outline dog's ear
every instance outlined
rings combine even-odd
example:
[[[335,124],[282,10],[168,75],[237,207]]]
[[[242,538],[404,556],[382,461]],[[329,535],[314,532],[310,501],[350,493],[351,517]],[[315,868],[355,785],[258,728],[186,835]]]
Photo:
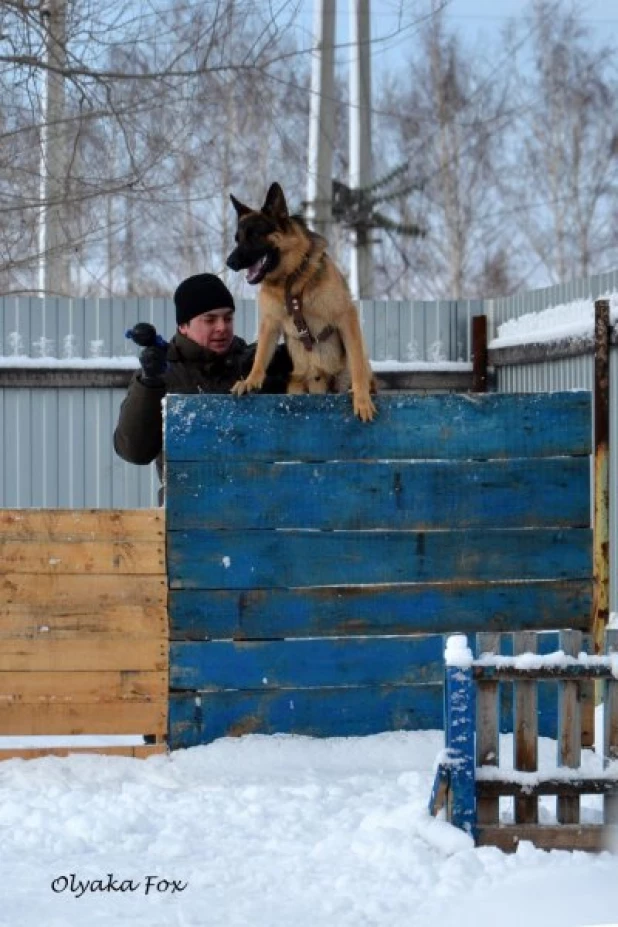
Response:
[[[230,193],[230,198],[233,205],[239,218],[253,211],[247,206],[242,203]]]
[[[275,219],[279,219],[288,218],[289,215],[286,201],[281,187],[278,183],[274,182],[269,189],[263,206],[261,211],[266,214]]]

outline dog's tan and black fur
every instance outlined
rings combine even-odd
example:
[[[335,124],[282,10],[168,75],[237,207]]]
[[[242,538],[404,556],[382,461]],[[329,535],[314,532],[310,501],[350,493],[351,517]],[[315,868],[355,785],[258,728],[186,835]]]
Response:
[[[289,393],[318,393],[352,391],[354,412],[363,421],[370,421],[377,412],[370,395],[374,390],[374,380],[364,345],[357,311],[344,278],[326,251],[327,241],[309,229],[301,218],[289,215],[283,191],[278,183],[272,183],[261,210],[250,209],[231,196],[238,219],[236,246],[226,262],[233,271],[247,270],[247,281],[252,284],[261,284],[259,294],[260,324],[254,364],[247,378],[235,384],[232,391],[238,395],[261,387],[279,338],[282,332],[294,365],[288,388]]]

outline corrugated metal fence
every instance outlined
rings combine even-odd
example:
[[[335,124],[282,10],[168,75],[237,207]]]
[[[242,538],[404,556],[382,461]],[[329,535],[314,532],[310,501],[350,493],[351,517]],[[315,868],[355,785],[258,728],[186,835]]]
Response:
[[[509,319],[518,318],[527,313],[538,312],[549,307],[561,305],[580,299],[595,299],[618,290],[618,269],[600,274],[573,280],[543,288],[519,293],[512,296],[484,300],[484,311],[489,320],[490,336],[494,336],[498,326]]]
[[[0,434],[3,446],[0,476],[0,507],[136,508],[157,505],[158,480],[153,466],[138,467],[125,464],[113,451],[112,436],[125,388],[88,384],[58,387],[6,384],[0,390]],[[40,370],[64,364],[68,370],[88,359],[92,369],[108,367],[113,357],[115,366],[135,366],[138,349],[125,338],[125,331],[138,321],[151,321],[166,338],[176,330],[172,299],[143,298],[110,300],[7,298],[0,300],[0,364],[9,369],[33,365]],[[468,361],[470,357],[470,318],[482,310],[482,301],[409,302],[364,301],[361,307],[363,327],[371,359],[402,361]],[[258,329],[256,301],[242,300],[237,303],[236,333],[252,342]]]
[[[158,482],[153,467],[137,467],[125,464],[113,452],[112,435],[125,388],[95,385],[95,377],[74,387],[22,386],[4,377],[0,393],[0,507],[136,508],[156,505]],[[70,368],[89,358],[93,368],[110,366],[109,358],[117,358],[116,365],[135,366],[137,350],[125,337],[125,330],[138,321],[150,321],[168,338],[176,328],[171,298],[85,299],[0,298],[0,369],[32,365],[38,370],[61,363]],[[595,297],[618,288],[618,271],[499,300],[427,301],[394,302],[366,301],[361,305],[362,328],[373,361],[421,362],[470,361],[470,318],[482,313],[488,314],[490,338],[501,320],[576,298]],[[531,391],[591,387],[591,358],[581,357],[528,365],[500,373],[498,387],[502,391]],[[256,302],[242,299],[237,305],[236,332],[251,342],[257,331]]]
[[[170,337],[176,328],[173,300],[160,298],[104,299],[40,299],[34,298],[0,298],[0,356],[17,359],[21,357],[74,359],[85,358],[132,357],[138,352],[135,346],[125,339],[125,331],[138,321],[152,322],[164,337]],[[483,300],[397,301],[366,300],[361,303],[361,320],[370,357],[374,360],[418,361],[469,360],[471,348],[469,338],[471,316],[483,313]],[[236,333],[250,342],[256,339],[258,322],[256,301],[238,300],[235,324]]]

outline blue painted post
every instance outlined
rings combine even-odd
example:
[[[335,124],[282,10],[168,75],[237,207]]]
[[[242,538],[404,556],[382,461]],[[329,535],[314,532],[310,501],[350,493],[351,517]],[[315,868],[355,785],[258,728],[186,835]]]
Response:
[[[472,668],[473,657],[465,635],[450,635],[447,640],[445,655],[446,668],[445,691],[445,734],[451,785],[450,822],[474,837],[476,829],[475,750],[475,695]]]

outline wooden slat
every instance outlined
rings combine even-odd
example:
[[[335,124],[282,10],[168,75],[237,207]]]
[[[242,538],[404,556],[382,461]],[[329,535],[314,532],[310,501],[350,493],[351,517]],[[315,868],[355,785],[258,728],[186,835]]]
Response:
[[[113,734],[143,734],[164,736],[167,722],[167,702],[133,702],[129,701],[86,703],[41,703],[34,712],[31,704],[10,703],[0,700],[0,735],[5,736]]]
[[[567,578],[583,579],[590,576],[591,534],[587,529],[552,530],[540,529],[532,531],[512,529],[501,531],[431,532],[309,532],[265,531],[243,532],[227,531],[213,532],[203,531],[169,532],[168,537],[168,569],[171,588],[243,589],[249,587],[291,587],[340,584],[361,584],[441,581]]]
[[[436,816],[449,802],[449,794],[450,776],[448,768],[440,763],[436,772],[428,807],[429,812],[432,816]]]
[[[78,754],[105,755],[145,759],[151,756],[167,753],[167,745],[163,743],[130,746],[64,747],[51,747],[11,749],[0,749],[0,761],[17,758],[24,759],[35,759],[49,756],[62,757]]]
[[[612,678],[606,682],[604,690],[603,753],[604,765],[618,759],[618,679]],[[607,825],[618,825],[618,796],[605,797],[604,804],[604,820]],[[618,653],[618,628],[608,628],[605,633],[605,645],[607,653]],[[618,840],[614,846],[618,847]]]
[[[564,627],[588,627],[592,600],[591,583],[589,579],[579,581],[439,584],[342,586],[299,589],[172,590],[169,599],[171,639],[312,637],[351,634],[389,634],[458,632],[467,633],[482,630],[500,630],[509,622],[517,622],[521,628],[555,629],[557,616]]]
[[[536,460],[454,461],[339,462],[282,464],[249,461],[187,462],[169,469],[166,490],[168,495],[167,522],[169,530],[198,528],[207,525],[209,529],[317,528],[327,530],[388,528],[425,530],[496,527],[496,512],[500,512],[500,528],[590,526],[590,468],[588,459],[560,457]],[[346,500],[340,505],[333,500]]]
[[[326,639],[251,642],[228,642],[224,641],[172,643],[170,650],[170,688],[175,689],[219,690],[224,689],[268,690],[285,688],[441,684],[443,677],[443,642],[441,636],[436,635],[429,637],[406,638]]]
[[[127,701],[164,701],[167,694],[168,673],[164,671],[155,672],[124,670],[101,672],[67,671],[63,672],[45,671],[11,672],[0,672],[0,701],[15,704],[28,704],[39,706],[47,702],[62,703],[85,703]]]
[[[521,771],[536,771],[538,767],[538,748],[537,691],[536,682],[526,681],[518,681],[514,686],[514,769]],[[531,824],[538,822],[538,803],[534,797],[518,797],[515,801],[515,823]],[[513,635],[513,649],[515,655],[530,652],[535,653],[537,645],[536,634],[532,632],[518,632]]]
[[[193,695],[171,694],[169,706],[170,728],[168,740],[171,750],[210,742],[220,737],[257,733],[292,733],[316,737],[339,736],[362,736],[390,730],[419,730],[440,729],[443,724],[442,685],[422,686],[273,690],[266,692],[227,691]]]
[[[581,762],[581,713],[578,682],[574,680],[563,680],[558,687],[559,713],[559,734],[557,748],[557,759],[558,765],[577,769]],[[556,810],[557,821],[562,824],[578,824],[580,820],[580,805],[578,796],[558,796]],[[560,637],[561,650],[568,656],[577,657],[582,649],[582,636],[580,632],[572,631],[562,631]]]
[[[537,797],[542,796],[560,795],[573,797],[583,795],[604,795],[611,792],[618,793],[618,780],[612,780],[600,778],[575,778],[568,780],[556,778],[541,779],[529,784],[524,784],[507,780],[482,779],[479,775],[476,784],[478,794],[484,797],[532,795]]]
[[[480,681],[477,686],[476,719],[476,766],[499,766],[499,737],[500,723],[499,684],[493,681],[485,682]],[[479,824],[497,824],[499,820],[499,798],[479,797],[477,791],[477,820]],[[499,633],[480,633],[477,638],[477,649],[479,656],[484,653],[499,653],[500,637]]]
[[[86,604],[72,603],[55,611],[43,605],[30,606],[21,604],[0,606],[0,640],[10,637],[35,637],[46,635],[52,638],[59,633],[83,634],[96,633],[124,633],[131,637],[135,635],[165,636],[167,627],[167,613],[164,606],[117,605],[96,607],[96,598],[89,610]]]
[[[34,574],[58,574],[63,575],[76,573],[97,574],[161,574],[166,570],[162,544],[158,541],[149,542],[126,540],[85,540],[73,541],[4,539],[0,536],[0,561],[7,572]]]
[[[353,417],[349,396],[246,396],[241,399],[231,396],[167,396],[166,401],[166,453],[168,461],[219,459],[283,460],[374,459],[378,448],[380,459],[481,459],[534,456],[587,455],[591,449],[591,394],[582,391],[550,394],[419,395],[377,396],[378,416],[371,424],[362,423]]]
[[[0,573],[0,616],[5,608],[19,605],[69,614],[86,614],[88,607],[91,611],[104,610],[109,613],[118,606],[165,607],[167,590],[166,577],[164,573],[159,577],[151,575],[143,576],[138,573],[113,575],[38,575],[35,583],[29,574],[7,572]]]
[[[600,852],[608,848],[608,829],[602,826],[586,825],[519,825],[481,826],[478,831],[477,846],[495,846],[505,852],[516,852],[520,841],[530,842],[540,849],[549,850],[555,849]]]
[[[130,671],[143,670],[157,672],[166,671],[168,655],[167,641],[163,638],[122,634],[100,634],[76,635],[69,633],[58,632],[53,639],[42,637],[35,639],[10,638],[3,640],[0,649],[0,671],[54,671],[59,672],[109,670]]]
[[[151,543],[157,539],[161,545],[164,541],[165,521],[163,510],[157,509],[127,510],[95,509],[9,509],[0,511],[0,537],[6,540],[19,540],[33,542],[57,541],[62,542],[99,541],[124,541],[129,538],[134,543],[141,541]]]
[[[536,668],[525,668],[505,665],[501,666],[482,665],[474,667],[473,674],[478,681],[491,680],[506,682],[541,680],[550,680],[561,681],[561,685],[569,682],[580,685],[585,679],[606,679],[612,676],[612,669],[609,665],[591,664],[572,664],[568,665],[549,665]]]

